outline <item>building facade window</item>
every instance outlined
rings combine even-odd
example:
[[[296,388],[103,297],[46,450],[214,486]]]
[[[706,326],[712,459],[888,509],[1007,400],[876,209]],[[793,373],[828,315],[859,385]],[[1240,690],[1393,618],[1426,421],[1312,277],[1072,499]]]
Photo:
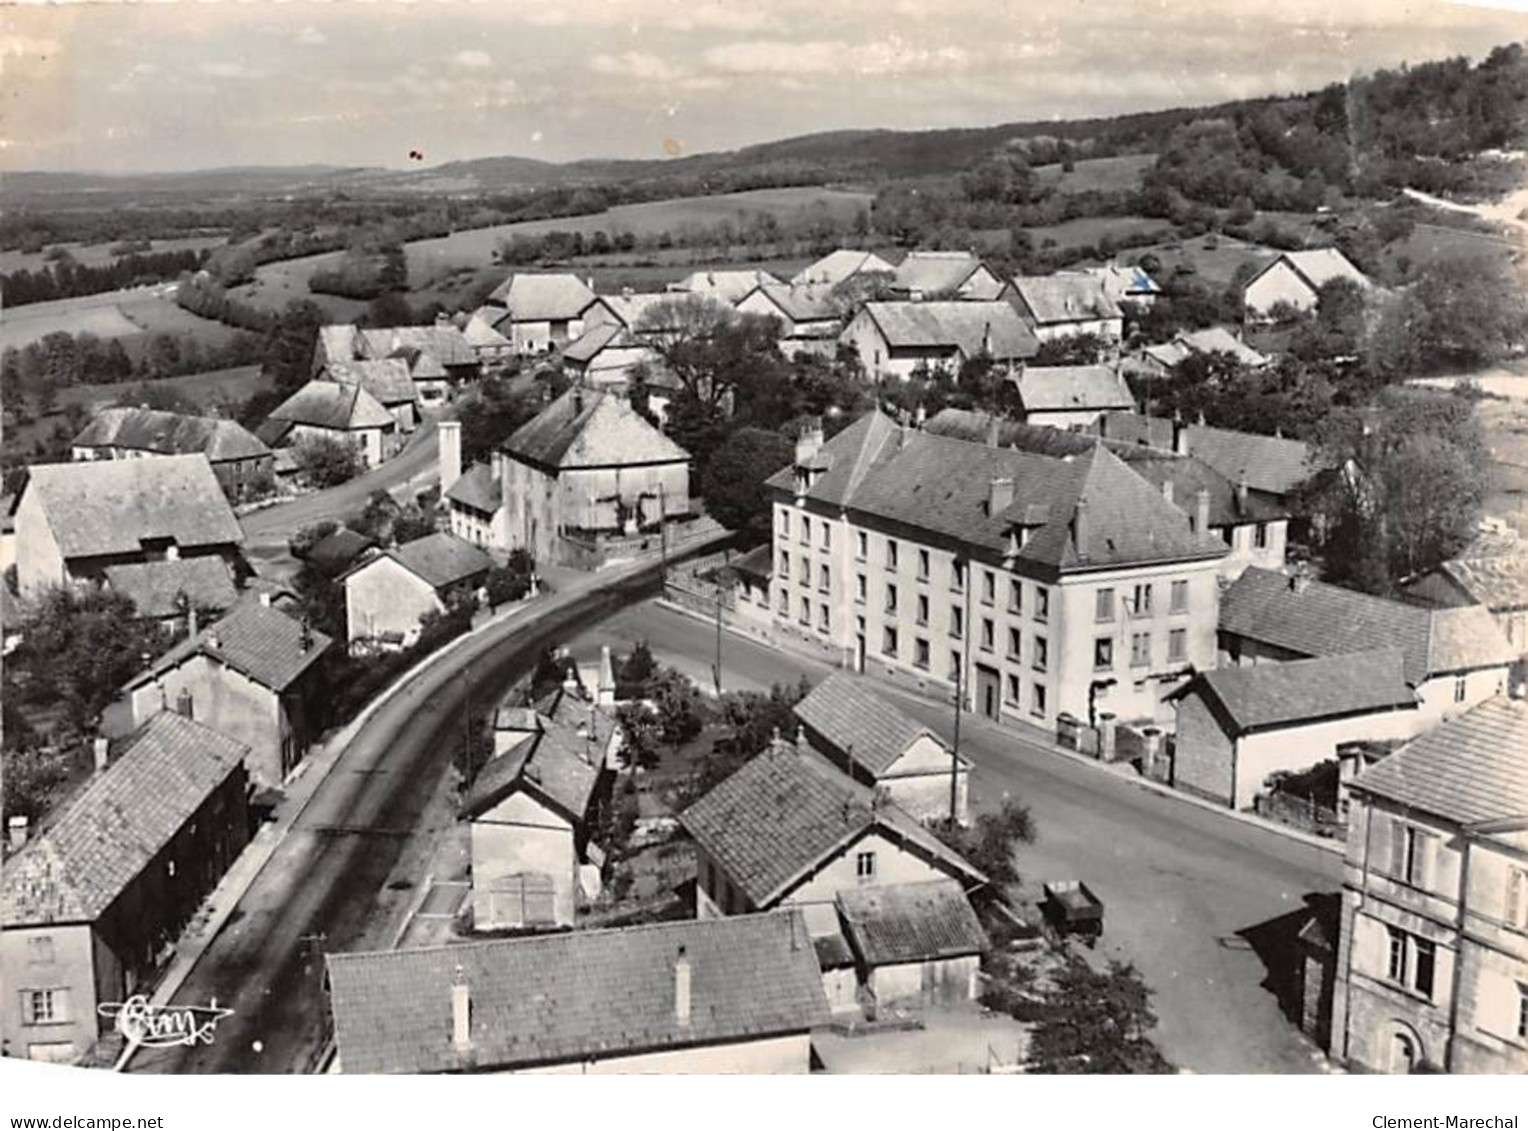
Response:
[[[928,580],[930,573],[930,554],[928,550],[920,548],[917,552],[917,576],[919,580]]]
[[[819,545],[822,550],[831,550],[832,534],[832,530],[827,521],[822,521],[820,529]]]
[[[810,545],[810,541],[811,521],[809,517],[803,515],[800,530],[800,542],[804,545]]]
[[[1519,1039],[1528,1038],[1528,985],[1518,983],[1518,1002],[1516,1034]]]
[[[1113,668],[1113,641],[1112,637],[1095,638],[1094,657],[1093,665],[1095,670],[1108,670]]]
[[[780,532],[783,537],[788,538],[790,534],[791,522],[790,512],[782,509],[779,513],[780,524]]]
[[[928,622],[929,608],[929,600],[926,594],[917,594],[915,607],[916,611],[916,623],[920,625],[926,625]]]
[[[952,682],[961,679],[962,663],[961,653],[957,650],[951,650],[949,654],[948,677]]]
[[[1131,666],[1135,668],[1146,667],[1150,665],[1150,642],[1151,638],[1149,633],[1137,633],[1132,635],[1131,646]]]
[[[1037,716],[1043,716],[1046,712],[1046,688],[1044,684],[1034,682],[1032,686],[1031,707],[1031,713]]]
[[[1109,623],[1113,621],[1115,608],[1114,603],[1115,592],[1112,587],[1099,588],[1095,593],[1095,621],[1099,623]]]
[[[804,624],[809,624],[811,616],[811,603],[809,599],[803,596],[800,600],[800,604],[799,621]]]
[[[1257,523],[1254,529],[1253,538],[1253,544],[1256,549],[1266,549],[1268,545],[1268,525],[1265,523]]]
[[[921,669],[928,670],[930,662],[930,648],[928,640],[920,637],[915,639],[914,665]]]
[[[983,618],[981,622],[980,637],[980,646],[982,650],[991,652],[994,648],[995,636],[995,625],[991,618]]]
[[[830,568],[825,564],[819,566],[819,590],[823,592],[828,592],[830,588]]]
[[[1168,658],[1170,662],[1180,662],[1186,659],[1186,629],[1174,629],[1169,631],[1169,647]]]
[[[782,614],[788,614],[789,591],[782,587],[778,592],[777,603],[777,609]]]
[[[1466,677],[1461,675],[1455,678],[1453,686],[1453,700],[1456,704],[1465,702],[1467,694],[1467,682]]]
[[[989,570],[983,571],[981,599],[984,604],[991,605],[995,603],[996,580],[995,574]]]
[[[950,629],[950,635],[959,640],[963,635],[963,610],[958,606],[951,606]]]
[[[1008,628],[1008,657],[1018,660],[1021,656],[1021,633],[1019,629],[1015,628]]]
[[[855,600],[859,603],[865,603],[867,596],[867,579],[865,574],[856,574]]]
[[[883,631],[883,654],[896,658],[898,652],[898,640],[897,631],[894,627],[886,626]]]
[[[887,539],[885,549],[885,564],[888,569],[896,569],[898,566],[898,545],[896,541],[892,539]]]
[[[1022,582],[1010,579],[1009,588],[1008,611],[1017,615],[1022,612]]]
[[[1048,646],[1046,638],[1038,636],[1034,638],[1032,650],[1032,665],[1035,671],[1048,671]]]
[[[1039,622],[1044,623],[1048,621],[1049,601],[1049,590],[1043,586],[1037,586],[1035,593],[1034,619]]]
[[[779,558],[779,571],[782,579],[789,579],[791,576],[791,561],[789,553],[785,552],[781,552]]]
[[[830,613],[829,606],[825,603],[819,605],[818,627],[821,632],[826,633],[830,631]]]
[[[67,1023],[70,1019],[68,1009],[68,990],[51,988],[23,990],[21,995],[22,999],[23,1025],[40,1025],[58,1023]]]
[[[963,592],[965,587],[966,569],[966,564],[958,559],[952,562],[951,577],[951,585],[953,590],[957,592]]]
[[[897,587],[893,584],[887,584],[885,592],[885,612],[893,614],[897,612],[898,600]]]
[[[1177,580],[1170,583],[1170,612],[1175,613],[1183,613],[1188,611],[1188,582],[1184,580]]]
[[[856,854],[856,876],[862,882],[874,879],[876,872],[876,860],[874,851],[865,851]]]
[[[1015,707],[1020,706],[1021,681],[1018,675],[1010,674],[1006,677],[1006,701]]]
[[[1139,583],[1134,586],[1132,602],[1132,611],[1135,616],[1149,615],[1152,611],[1153,603],[1153,585],[1149,583]]]
[[[1414,887],[1425,890],[1429,887],[1437,836],[1414,826],[1396,822],[1392,826],[1393,831],[1391,848],[1392,852],[1390,875]]]
[[[859,530],[856,534],[856,557],[860,560],[865,560],[868,553],[868,536],[866,532]]]

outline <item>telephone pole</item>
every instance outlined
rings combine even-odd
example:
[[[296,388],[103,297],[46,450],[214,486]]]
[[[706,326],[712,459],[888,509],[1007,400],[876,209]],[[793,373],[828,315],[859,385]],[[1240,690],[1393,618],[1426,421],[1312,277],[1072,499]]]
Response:
[[[963,671],[958,667],[955,676],[955,687],[956,699],[950,785],[950,819],[952,827],[958,825],[958,788],[960,757],[960,736],[963,705]]]
[[[718,585],[716,594],[715,637],[715,660],[713,666],[713,677],[716,693],[719,699],[722,692],[721,672],[722,668],[723,612],[723,601],[721,589]]]

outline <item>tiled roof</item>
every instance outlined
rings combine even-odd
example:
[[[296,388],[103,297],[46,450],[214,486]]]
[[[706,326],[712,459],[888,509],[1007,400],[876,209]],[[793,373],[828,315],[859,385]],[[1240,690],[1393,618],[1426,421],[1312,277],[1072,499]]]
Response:
[[[895,269],[892,285],[899,291],[920,294],[925,298],[951,298],[976,273],[983,268],[982,260],[971,252],[951,251],[914,251],[908,253]],[[984,299],[994,299],[996,294],[979,296]]]
[[[183,593],[192,608],[222,611],[233,605],[238,596],[231,573],[226,563],[218,556],[203,556],[109,566],[104,573],[108,588],[131,599],[141,617],[148,619],[162,619],[180,614],[179,599]]]
[[[490,315],[502,318],[504,313],[499,309],[490,307],[481,309],[472,314],[462,332],[465,341],[475,350],[481,348],[508,348],[512,343],[494,327],[494,322]]]
[[[1319,470],[1314,453],[1310,446],[1301,441],[1210,427],[1201,424],[1184,426],[1187,453],[1203,460],[1233,482],[1245,482],[1252,488],[1278,495],[1287,495]]]
[[[586,364],[607,347],[623,343],[630,340],[630,333],[625,326],[615,322],[604,322],[589,328],[578,338],[563,349],[563,357],[565,361]]]
[[[875,694],[865,680],[835,672],[820,683],[794,708],[794,712],[810,731],[820,735],[854,762],[875,776],[881,775],[920,737],[927,735],[944,745],[929,729],[906,715],[890,702]]]
[[[1318,290],[1326,283],[1339,278],[1344,278],[1366,287],[1370,285],[1369,279],[1336,248],[1324,248],[1284,252],[1260,271],[1248,282],[1247,286],[1280,261],[1286,262],[1314,289]]]
[[[328,569],[331,573],[347,567],[365,551],[375,545],[371,539],[347,527],[341,527],[314,544],[308,553],[308,560]]]
[[[804,1032],[828,1019],[821,977],[810,935],[798,910],[764,914],[669,922],[606,930],[584,930],[472,944],[357,954],[331,954],[327,960],[338,1057],[348,1074],[453,1072],[584,1061]],[[464,1055],[453,1048],[453,984],[469,987],[471,1051]],[[690,1011],[687,1025],[677,1020],[675,963],[682,952],[690,967]]]
[[[490,294],[489,302],[506,308],[508,322],[569,321],[578,319],[596,299],[594,292],[577,276],[564,273],[534,274],[516,272]],[[502,330],[505,323],[501,320],[495,322],[495,328]]]
[[[1103,414],[1089,431],[1108,439],[1137,446],[1171,452],[1174,447],[1174,421],[1168,418],[1154,417],[1132,412],[1111,412]]]
[[[395,420],[389,411],[361,385],[319,380],[314,380],[305,385],[269,414],[269,421],[343,431],[394,426]]]
[[[468,819],[483,815],[519,788],[543,799],[564,814],[574,824],[583,823],[599,779],[598,761],[603,758],[604,748],[596,728],[585,728],[583,733],[545,715],[535,715],[536,732],[489,761],[479,773],[463,805],[462,815]]]
[[[710,297],[730,305],[736,303],[761,284],[778,284],[782,281],[769,272],[760,270],[706,270],[692,273],[675,285],[671,289]]]
[[[986,878],[890,801],[875,803],[871,790],[852,781],[814,752],[779,741],[708,792],[680,815],[682,825],[756,907],[765,907],[788,892],[800,878],[872,829],[904,842],[942,870],[969,883],[984,883]]]
[[[405,326],[361,330],[359,334],[362,353],[366,357],[376,359],[402,356],[406,350],[429,357],[442,366],[471,366],[476,364],[476,356],[463,332],[453,325],[437,323],[433,325]]]
[[[1045,366],[1027,366],[1013,378],[1025,412],[1034,412],[1101,409],[1135,410],[1135,401],[1128,384],[1117,368],[1104,365]]]
[[[64,559],[102,555],[140,553],[143,541],[170,538],[183,550],[194,547],[242,544],[241,528],[205,456],[198,454],[150,458],[35,465],[29,468],[24,494],[31,494],[40,504],[48,526]]]
[[[417,396],[407,360],[393,357],[384,359],[328,363],[321,375],[323,379],[349,385],[358,385],[384,406],[415,402]]]
[[[823,445],[822,454],[832,466],[806,491],[809,499],[924,531],[997,557],[1008,554],[1010,529],[1019,526],[1030,530],[1017,559],[1060,571],[1153,562],[1203,560],[1223,557],[1228,551],[1220,537],[1190,531],[1186,515],[1100,443],[1083,455],[1057,458],[900,428],[874,411]],[[1015,487],[1013,504],[996,515],[987,512],[994,478],[1012,478]],[[795,470],[787,467],[767,481],[767,486],[795,494]],[[1079,502],[1086,501],[1085,545],[1078,546],[1073,529]]]
[[[985,352],[998,361],[1019,360],[1034,356],[1039,348],[1038,340],[1016,311],[1007,303],[995,301],[869,302],[862,310],[877,326],[891,348],[958,349],[966,358],[975,358]]]
[[[860,960],[869,967],[939,960],[979,954],[987,949],[987,938],[960,884],[947,878],[931,881],[870,886],[838,892],[836,903],[844,933]]]
[[[1404,677],[1404,656],[1398,647],[1370,652],[1322,657],[1284,663],[1222,668],[1200,674],[1199,683],[1220,702],[1240,732],[1308,723],[1328,718],[1359,713],[1415,708],[1417,699]]]
[[[1200,354],[1221,352],[1230,354],[1240,363],[1255,368],[1268,364],[1271,358],[1249,347],[1225,327],[1211,327],[1189,332],[1180,332],[1175,339],[1187,351]]]
[[[477,463],[468,468],[453,484],[446,494],[447,499],[485,514],[494,514],[499,510],[502,500],[502,488],[500,480],[492,474],[492,468],[486,463]]]
[[[310,628],[304,641],[304,625],[286,613],[252,599],[240,602],[232,611],[191,638],[178,643],[127,684],[128,690],[145,684],[197,654],[211,656],[272,691],[282,692],[321,658],[332,642],[330,637]]]
[[[727,567],[741,574],[767,580],[772,574],[773,555],[771,546],[766,543],[727,563]]]
[[[218,732],[175,713],[164,710],[127,739],[127,749],[89,784],[57,819],[0,868],[0,923],[6,926],[93,921],[98,918],[184,826],[207,798],[234,772],[247,754],[249,748]]]
[[[509,437],[502,447],[510,456],[539,467],[553,469],[624,466],[643,464],[688,462],[689,454],[638,415],[627,400],[599,390],[583,389],[575,385]]]
[[[118,447],[167,455],[201,453],[212,462],[258,458],[269,454],[268,447],[236,421],[140,408],[116,407],[102,410],[73,441],[73,447]]]
[[[1457,559],[1443,564],[1442,570],[1473,599],[1493,610],[1519,609],[1528,607],[1528,552],[1511,555]]]
[[[860,250],[838,249],[828,254],[802,270],[790,280],[794,284],[815,283],[833,286],[859,273],[876,273],[893,274],[896,268],[874,253]]]
[[[1498,696],[1436,727],[1359,774],[1352,784],[1355,790],[1375,794],[1462,824],[1528,815],[1528,702]]]
[[[1085,273],[1063,273],[1049,276],[1017,276],[1012,281],[1012,286],[1039,325],[1063,324],[1073,322],[1121,318],[1123,313],[1117,303],[1106,291],[1100,280]]]
[[[833,301],[830,287],[819,284],[763,284],[744,296],[745,300],[756,292],[765,297],[787,318],[794,322],[837,322],[841,317],[840,309]]]
[[[479,547],[447,532],[436,532],[401,545],[385,553],[436,589],[443,589],[494,568],[493,559]]]
[[[600,296],[599,300],[623,326],[630,330],[648,330],[653,328],[652,323],[665,321],[661,313],[686,300],[685,296],[674,291],[660,292],[628,293]],[[690,296],[694,300],[700,296]]]
[[[1300,591],[1293,577],[1255,567],[1248,569],[1222,593],[1219,630],[1310,657],[1339,655],[1399,647],[1405,655],[1405,677],[1415,687],[1431,676],[1447,672],[1509,664],[1515,655],[1487,610],[1480,606],[1450,609],[1426,609],[1311,580]]]

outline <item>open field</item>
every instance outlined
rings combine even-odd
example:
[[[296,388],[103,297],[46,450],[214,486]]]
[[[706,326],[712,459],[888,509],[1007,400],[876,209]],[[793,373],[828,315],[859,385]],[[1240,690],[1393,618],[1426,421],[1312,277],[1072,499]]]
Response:
[[[1528,239],[1513,240],[1507,236],[1457,227],[1419,223],[1409,237],[1386,248],[1385,257],[1393,264],[1403,255],[1414,265],[1429,264],[1448,259],[1506,259],[1528,246]]]
[[[1157,154],[1134,154],[1122,156],[1076,160],[1072,172],[1064,172],[1061,164],[1038,166],[1035,170],[1043,183],[1051,185],[1063,195],[1091,191],[1126,191],[1138,188],[1144,171],[1156,162]]]
[[[90,332],[104,339],[120,339],[130,351],[146,333],[161,332],[192,336],[203,346],[220,345],[235,333],[230,328],[192,314],[175,305],[172,284],[134,288],[7,309],[0,316],[0,348],[24,346],[54,332],[80,333]]]
[[[1056,247],[1079,247],[1096,245],[1106,235],[1116,239],[1126,236],[1148,235],[1165,240],[1175,233],[1170,221],[1138,216],[1102,216],[1080,218],[1053,225],[1034,227],[1026,229],[1038,248],[1045,246],[1047,241],[1053,241]]]
[[[1279,254],[1276,250],[1249,243],[1222,234],[1204,236],[1181,240],[1170,240],[1154,245],[1130,249],[1120,257],[1133,264],[1148,254],[1155,254],[1162,264],[1165,272],[1170,272],[1180,265],[1191,266],[1198,279],[1212,291],[1221,290],[1228,286],[1238,267],[1246,262],[1259,268]]]
[[[119,257],[110,250],[117,241],[86,245],[75,243],[52,245],[65,248],[79,265],[93,267],[107,265]],[[18,250],[0,251],[0,273],[11,273],[21,270],[36,271],[51,265],[42,252],[23,252]],[[151,241],[154,253],[187,250],[199,250],[222,246],[226,241],[225,236],[202,236]]]

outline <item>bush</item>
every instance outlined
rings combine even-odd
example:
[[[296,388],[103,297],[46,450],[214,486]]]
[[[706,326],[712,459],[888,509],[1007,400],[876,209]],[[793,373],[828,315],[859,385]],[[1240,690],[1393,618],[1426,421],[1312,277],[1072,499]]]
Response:
[[[363,461],[360,452],[353,446],[337,440],[324,437],[305,439],[294,448],[297,462],[308,484],[321,489],[339,485],[356,477],[363,469]]]
[[[333,520],[326,519],[300,527],[289,539],[289,549],[292,556],[300,561],[305,560],[315,545],[339,529],[339,524]]]

